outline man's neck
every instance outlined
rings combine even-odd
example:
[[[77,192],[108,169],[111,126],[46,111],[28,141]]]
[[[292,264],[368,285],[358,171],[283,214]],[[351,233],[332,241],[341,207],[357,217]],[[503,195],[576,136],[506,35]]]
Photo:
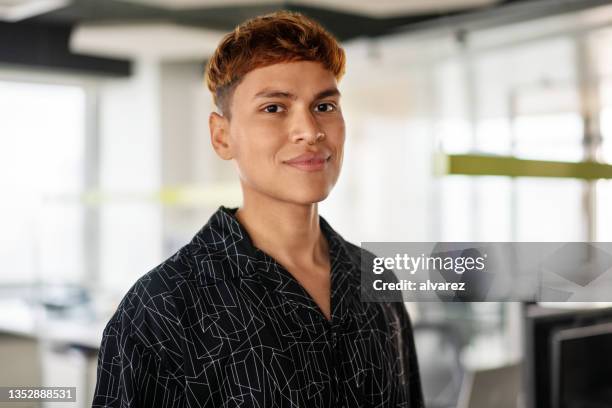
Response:
[[[236,217],[248,232],[255,246],[267,253],[287,268],[308,265],[325,265],[329,260],[328,245],[320,229],[317,203],[306,205],[284,202],[260,195],[244,194],[244,205],[236,211]]]

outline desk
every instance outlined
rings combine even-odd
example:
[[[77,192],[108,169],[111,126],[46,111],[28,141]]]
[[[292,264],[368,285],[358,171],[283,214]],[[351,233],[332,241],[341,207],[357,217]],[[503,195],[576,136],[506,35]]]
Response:
[[[39,363],[30,371],[39,371],[42,377],[43,368],[44,352],[51,350],[60,350],[79,353],[85,362],[84,366],[80,363],[78,367],[85,370],[79,375],[85,385],[77,401],[82,407],[90,406],[90,401],[95,384],[95,376],[93,372],[93,368],[97,362],[97,357],[103,331],[112,314],[112,304],[105,307],[106,313],[97,315],[93,313],[61,313],[50,311],[41,304],[27,300],[22,296],[5,296],[0,299],[0,334],[19,336],[24,339],[24,344],[29,340],[34,340],[40,353],[37,357]],[[73,386],[76,384],[61,384],[67,386]],[[56,383],[43,385],[60,385]],[[51,368],[56,367],[51,362]]]

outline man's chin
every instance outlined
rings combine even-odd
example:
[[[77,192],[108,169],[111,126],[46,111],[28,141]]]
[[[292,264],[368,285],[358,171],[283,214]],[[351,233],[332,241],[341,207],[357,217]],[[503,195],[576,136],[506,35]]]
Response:
[[[315,204],[320,202],[326,199],[329,195],[330,191],[321,191],[317,192],[302,192],[299,194],[291,194],[284,197],[283,201],[291,202],[295,204],[306,205]]]
[[[328,197],[329,193],[327,193],[325,194],[319,195],[302,199],[300,202],[304,204],[315,204],[323,201]]]
[[[255,200],[258,196],[264,200],[271,199],[283,202],[302,205],[308,205],[318,203],[326,199],[331,192],[333,185],[328,185],[327,183],[315,186],[314,185],[306,186],[302,183],[296,182],[291,184],[285,183],[278,185],[273,189],[263,188],[260,184],[258,189],[257,185],[249,184],[242,182],[243,191],[243,195],[248,195]]]

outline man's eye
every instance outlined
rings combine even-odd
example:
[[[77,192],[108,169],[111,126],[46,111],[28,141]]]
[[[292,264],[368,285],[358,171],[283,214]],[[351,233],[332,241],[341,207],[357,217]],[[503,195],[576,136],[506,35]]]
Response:
[[[270,113],[276,113],[281,112],[283,108],[279,105],[275,104],[273,104],[265,107],[264,106],[264,111]]]
[[[317,110],[323,112],[330,112],[336,109],[335,105],[331,103],[321,103],[316,105]]]

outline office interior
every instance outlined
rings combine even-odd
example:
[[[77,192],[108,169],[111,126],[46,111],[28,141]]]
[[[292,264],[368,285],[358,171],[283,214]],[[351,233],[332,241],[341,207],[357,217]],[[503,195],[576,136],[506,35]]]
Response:
[[[612,242],[612,0],[441,0],[381,1],[60,0],[0,0],[0,386],[77,386],[77,402],[30,405],[84,407],[90,405],[96,373],[97,353],[104,327],[127,289],[140,277],[188,242],[219,206],[240,206],[241,194],[235,167],[217,158],[209,142],[208,113],[213,110],[212,99],[203,82],[203,67],[222,35],[247,18],[280,9],[296,10],[315,18],[339,38],[347,54],[347,73],[340,83],[346,130],[345,160],[339,182],[318,210],[348,241],[469,242]],[[427,407],[489,408],[612,407],[612,305],[571,301],[555,303],[494,302],[406,303],[411,316]]]

